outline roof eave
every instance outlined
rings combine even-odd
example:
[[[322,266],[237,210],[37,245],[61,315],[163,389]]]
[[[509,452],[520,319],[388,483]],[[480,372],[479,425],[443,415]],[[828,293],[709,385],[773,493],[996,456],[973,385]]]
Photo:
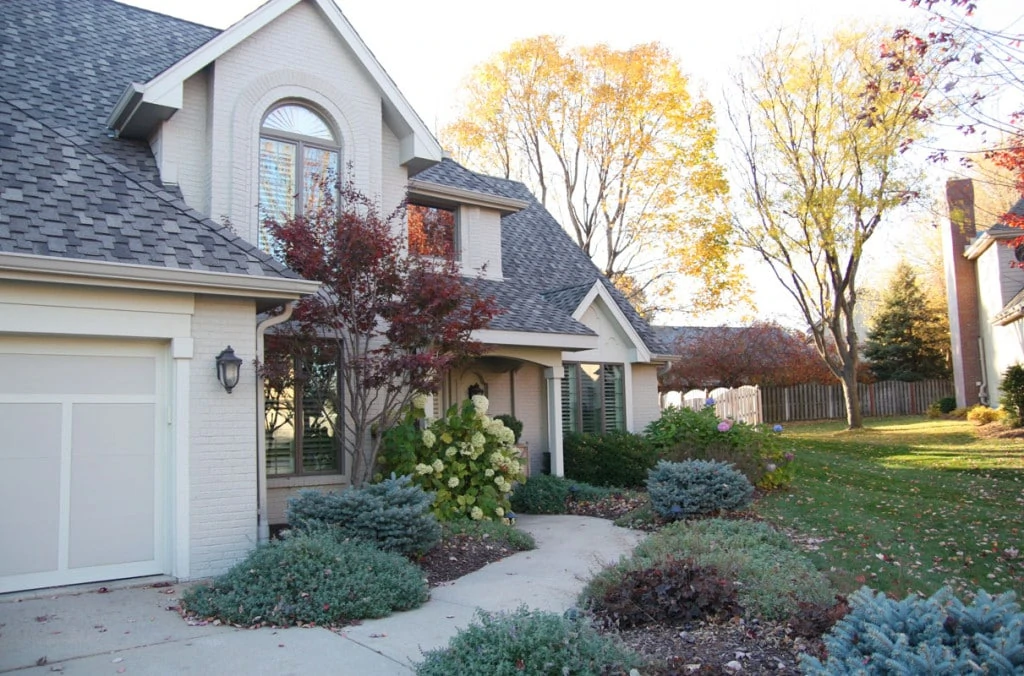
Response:
[[[28,254],[0,253],[0,279],[163,291],[202,293],[213,295],[254,298],[260,308],[267,308],[314,293],[320,288],[319,282],[300,279],[191,270],[102,261],[97,261]]]
[[[496,209],[504,215],[511,214],[525,209],[530,205],[523,200],[488,194],[424,180],[411,179],[408,184],[408,189],[411,194],[423,197],[431,197],[454,200],[460,203],[486,207]]]
[[[492,329],[483,329],[473,332],[472,338],[486,344],[508,346],[550,348],[562,351],[581,351],[599,348],[599,336],[592,335],[519,331]]]

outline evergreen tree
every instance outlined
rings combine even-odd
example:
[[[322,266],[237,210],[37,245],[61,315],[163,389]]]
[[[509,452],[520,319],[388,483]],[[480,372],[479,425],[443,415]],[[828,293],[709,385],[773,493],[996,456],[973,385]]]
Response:
[[[949,344],[948,318],[943,309],[930,302],[919,286],[915,271],[902,260],[894,272],[883,298],[882,304],[872,321],[873,328],[869,331],[863,355],[871,362],[871,370],[878,379],[910,381],[950,377],[947,356]]]

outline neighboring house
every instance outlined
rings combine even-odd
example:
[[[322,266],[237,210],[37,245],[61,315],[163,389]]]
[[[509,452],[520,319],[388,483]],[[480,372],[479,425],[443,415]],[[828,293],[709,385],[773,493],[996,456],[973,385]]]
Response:
[[[980,232],[976,232],[973,185],[969,179],[948,181],[946,189],[951,222],[944,227],[943,256],[945,265],[955,390],[958,406],[963,407],[982,403],[998,407],[1001,395],[999,385],[1003,372],[1011,365],[1024,362],[1024,269],[1014,263],[1024,262],[1024,248],[1012,249],[1006,243],[1022,235],[1020,229],[997,223]],[[1024,198],[1011,208],[1011,213],[1024,216]]]
[[[379,198],[386,211],[407,197],[419,214],[449,225],[448,236],[468,277],[484,269],[484,286],[507,311],[477,336],[493,348],[485,358],[448,377],[435,408],[460,401],[473,385],[487,392],[493,413],[512,413],[523,420],[534,472],[548,456],[554,472],[562,473],[562,430],[641,429],[659,414],[656,373],[664,350],[650,329],[523,185],[470,172],[451,161],[331,0],[272,0],[223,32],[106,0],[6,0],[0,13],[0,430],[0,542],[0,592],[158,573],[189,580],[224,572],[283,520],[286,498],[301,487],[339,488],[347,484],[345,457],[303,452],[302,428],[267,460],[262,388],[254,369],[272,321],[259,313],[317,290],[262,252],[261,214],[292,212],[316,197],[306,180],[314,171],[349,168],[356,188]],[[214,360],[229,344],[242,361],[240,381],[230,394],[219,384]]]

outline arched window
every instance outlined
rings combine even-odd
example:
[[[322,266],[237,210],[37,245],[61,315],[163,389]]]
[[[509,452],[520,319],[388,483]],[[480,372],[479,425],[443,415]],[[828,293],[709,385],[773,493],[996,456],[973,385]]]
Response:
[[[320,195],[319,179],[326,177],[335,178],[339,173],[340,145],[335,134],[326,120],[308,107],[295,103],[286,103],[275,107],[264,118],[260,132],[259,177],[259,245],[267,251],[271,248],[262,222],[267,218],[285,219],[307,211],[316,206]]]

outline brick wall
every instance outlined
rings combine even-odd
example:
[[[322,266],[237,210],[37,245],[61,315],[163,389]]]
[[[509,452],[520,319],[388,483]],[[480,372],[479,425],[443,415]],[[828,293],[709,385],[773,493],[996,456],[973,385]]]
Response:
[[[945,265],[955,390],[958,406],[970,406],[978,403],[978,389],[975,383],[982,380],[978,340],[979,336],[979,323],[976,268],[974,262],[966,259],[963,255],[965,247],[976,234],[975,225],[973,185],[969,179],[947,181],[947,202],[949,207],[950,219],[943,232],[943,252]]]
[[[255,308],[253,302],[243,299],[219,299],[197,296],[193,321],[194,354],[191,369],[190,444],[190,463],[191,577],[197,578],[220,574],[247,554],[257,541],[256,409],[255,374],[253,363],[255,347]],[[241,376],[237,387],[229,395],[217,380],[214,358],[229,344],[243,361]]]

